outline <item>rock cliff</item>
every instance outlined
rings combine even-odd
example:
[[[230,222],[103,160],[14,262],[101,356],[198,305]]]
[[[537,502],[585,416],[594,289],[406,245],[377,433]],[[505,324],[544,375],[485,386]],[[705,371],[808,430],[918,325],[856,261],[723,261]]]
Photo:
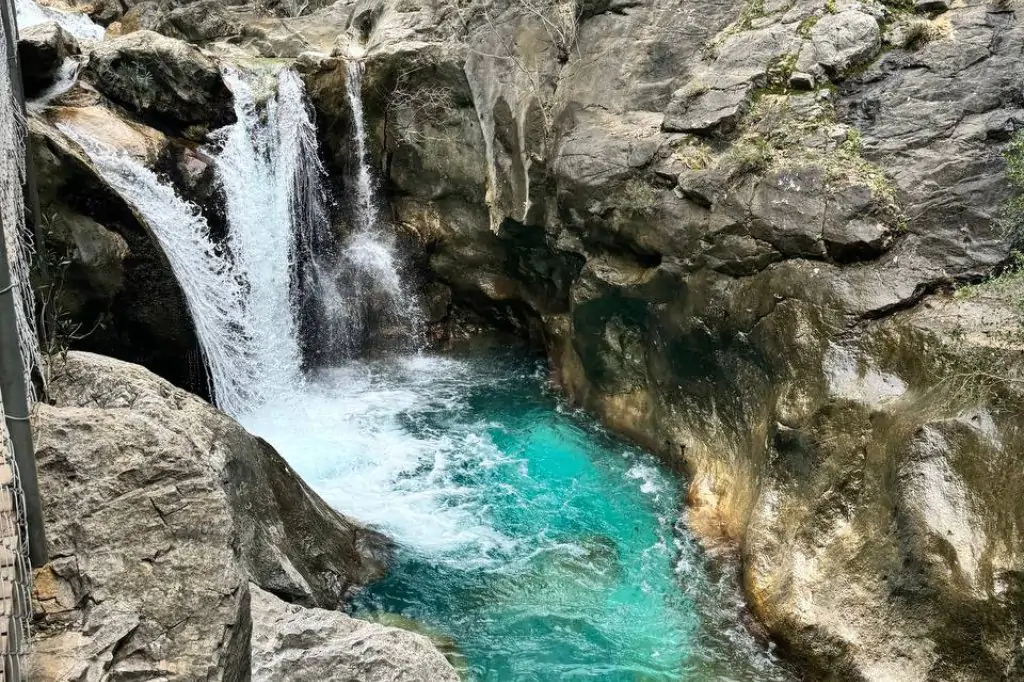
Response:
[[[1001,154],[1024,120],[1024,95],[1017,75],[1024,34],[1013,3],[819,0],[507,0],[471,2],[366,0],[325,5],[226,6],[205,15],[198,3],[142,3],[110,13],[125,44],[159,41],[140,29],[152,29],[201,43],[203,55],[177,47],[167,53],[205,60],[261,57],[295,60],[317,108],[330,168],[343,171],[350,160],[344,58],[365,60],[364,99],[396,225],[414,244],[437,309],[430,316],[455,332],[480,322],[515,329],[547,350],[555,377],[570,398],[684,469],[690,479],[687,518],[705,540],[738,548],[748,599],[774,638],[816,677],[856,680],[994,680],[1024,676],[1024,508],[1020,503],[1022,376],[1020,284],[1012,273],[973,288],[1011,265],[1015,236],[998,218],[1011,193]],[[153,156],[180,170],[184,152],[218,113],[174,121],[158,108],[170,99],[146,95],[147,108],[95,78],[58,103],[145,117]],[[216,84],[186,80],[201,70],[171,69],[146,82],[162,88],[204,88],[204,102],[217,102]],[[132,217],[103,218],[84,200],[69,208],[128,241]],[[104,278],[84,276],[100,301],[110,301]],[[146,320],[135,327],[160,338],[160,325]],[[167,326],[186,341],[191,333],[185,323]],[[101,253],[122,253],[112,236]]]

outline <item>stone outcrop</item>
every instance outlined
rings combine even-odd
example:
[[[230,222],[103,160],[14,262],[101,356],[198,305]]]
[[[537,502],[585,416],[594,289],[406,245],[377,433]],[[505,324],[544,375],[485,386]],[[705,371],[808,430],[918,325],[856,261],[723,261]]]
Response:
[[[382,574],[391,549],[384,538],[334,513],[294,473],[269,445],[254,437],[225,414],[141,368],[101,356],[74,352],[51,361],[50,392],[55,404],[38,406],[34,419],[39,471],[51,561],[37,572],[35,596],[38,611],[30,679],[42,681],[112,678],[196,680],[248,680],[251,667],[275,664],[267,659],[283,654],[273,645],[249,646],[253,632],[261,633],[269,613],[286,611],[299,620],[306,609],[281,605],[266,593],[250,594],[250,581],[295,603],[336,609],[353,590]],[[331,619],[318,609],[307,617]],[[418,659],[396,659],[415,667]],[[338,644],[323,642],[326,653]],[[398,661],[388,671],[403,668]]]
[[[398,222],[422,241],[430,274],[451,293],[451,310],[518,329],[546,347],[557,379],[572,399],[689,471],[689,519],[707,541],[736,544],[744,556],[744,582],[755,611],[786,651],[815,674],[843,679],[983,680],[1009,675],[1020,655],[1021,506],[1002,492],[1020,486],[1002,477],[1021,452],[1013,419],[1021,399],[1017,378],[990,382],[984,376],[1019,377],[1019,347],[987,341],[981,320],[1011,315],[999,301],[969,302],[941,294],[951,284],[984,278],[1009,260],[1012,244],[993,216],[1009,195],[1000,152],[1024,113],[1011,73],[1024,36],[1013,14],[975,2],[928,18],[911,17],[903,6],[873,3],[699,3],[572,4],[574,22],[560,23],[562,4],[493,6],[457,13],[441,3],[414,9],[384,1],[368,14],[354,8],[335,53],[367,51],[364,96]],[[308,74],[313,92],[344,70],[323,58]],[[324,97],[325,115],[343,120],[339,105]],[[904,37],[923,20],[925,41]]]
[[[459,682],[459,675],[427,637],[409,631],[358,620],[338,611],[299,607],[286,603],[253,585],[251,591],[253,620],[252,645],[254,682],[319,682],[326,680],[361,682]]]
[[[99,43],[90,53],[83,77],[110,99],[142,116],[144,120],[158,127],[181,130],[194,126],[221,126],[233,121],[232,97],[216,65],[196,48],[182,41],[147,30],[140,30]]]
[[[689,519],[707,542],[735,544],[743,556],[745,588],[755,612],[787,653],[818,677],[853,680],[993,680],[1024,675],[1020,488],[1021,353],[1013,291],[982,289],[976,298],[952,297],[949,288],[989,277],[1009,262],[1014,245],[996,218],[1009,193],[1001,152],[1024,118],[1017,67],[1024,33],[1015,13],[994,2],[912,3],[653,0],[456,4],[381,1],[278,6],[274,18],[249,8],[231,9],[231,33],[216,19],[172,26],[170,6],[138,7],[124,21],[204,42],[208,53],[296,59],[315,103],[331,169],[344,169],[351,160],[344,56],[365,57],[364,96],[376,161],[402,234],[417,241],[437,326],[481,319],[519,331],[547,350],[557,380],[573,400],[687,471]],[[96,80],[96,88],[173,136],[191,123],[168,114],[175,97],[146,94],[150,109]],[[91,251],[98,262],[116,262],[125,249],[105,237]],[[82,199],[74,213],[110,228]],[[171,168],[201,167],[201,158],[176,156]],[[117,277],[88,284],[99,291],[117,289]],[[117,40],[160,42],[143,30]],[[103,233],[81,223],[81,241]],[[114,230],[134,253],[130,230]]]
[[[22,69],[22,80],[26,97],[33,98],[42,92],[56,80],[61,67],[67,59],[81,52],[75,37],[53,22],[47,22],[26,29],[20,32],[18,42],[18,59]]]

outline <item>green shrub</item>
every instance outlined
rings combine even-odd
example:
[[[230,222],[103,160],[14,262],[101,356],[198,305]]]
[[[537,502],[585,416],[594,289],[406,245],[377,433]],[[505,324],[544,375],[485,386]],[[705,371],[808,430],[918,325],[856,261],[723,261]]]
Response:
[[[1010,143],[1003,153],[1006,164],[1005,173],[1013,192],[1011,198],[1007,200],[1003,207],[1001,218],[1005,228],[1015,243],[1019,246],[1024,240],[1024,130],[1014,135]]]

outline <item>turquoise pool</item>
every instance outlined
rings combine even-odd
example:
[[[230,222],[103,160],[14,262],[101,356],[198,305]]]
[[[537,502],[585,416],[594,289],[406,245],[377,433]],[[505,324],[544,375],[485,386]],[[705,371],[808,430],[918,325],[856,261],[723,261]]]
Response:
[[[454,641],[473,681],[605,680],[611,682],[687,680],[788,680],[772,655],[742,626],[743,607],[730,571],[710,567],[681,521],[681,486],[650,456],[610,436],[589,419],[566,408],[546,385],[544,367],[532,357],[508,351],[451,356],[415,356],[360,362],[318,373],[287,405],[271,405],[243,420],[250,429],[267,438],[334,507],[391,535],[400,543],[398,563],[388,577],[363,593],[352,606],[359,614],[398,614]]]

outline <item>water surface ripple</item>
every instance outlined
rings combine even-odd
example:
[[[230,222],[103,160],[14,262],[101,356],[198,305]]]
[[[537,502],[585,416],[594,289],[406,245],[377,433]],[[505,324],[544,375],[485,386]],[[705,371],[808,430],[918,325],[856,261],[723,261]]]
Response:
[[[685,680],[787,680],[773,656],[742,626],[743,606],[731,572],[711,568],[680,519],[681,487],[648,455],[609,436],[593,422],[564,408],[545,386],[541,364],[517,353],[479,353],[460,357],[413,356],[357,362],[317,373],[303,389],[303,395],[282,397],[241,418],[246,427],[271,441],[307,481],[335,508],[393,536],[400,544],[398,564],[388,577],[362,594],[353,608],[359,613],[396,613],[456,642],[473,680],[552,682],[562,680],[652,681]]]

